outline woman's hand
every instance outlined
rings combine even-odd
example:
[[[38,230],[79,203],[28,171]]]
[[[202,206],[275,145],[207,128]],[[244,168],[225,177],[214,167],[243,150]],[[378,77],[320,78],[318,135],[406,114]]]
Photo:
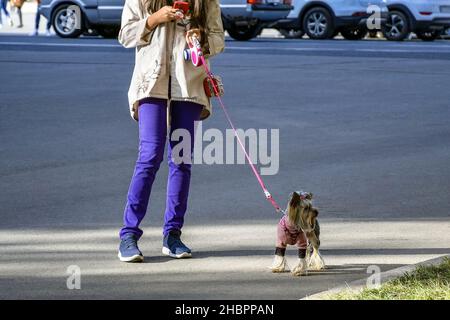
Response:
[[[191,37],[195,36],[200,42],[201,38],[201,34],[200,29],[196,28],[195,28],[188,30],[186,33],[186,42],[191,46],[193,45],[191,39]]]
[[[150,30],[154,29],[158,24],[174,21],[178,19],[182,18],[172,6],[164,6],[156,12],[155,13],[150,15],[147,19],[147,25]]]

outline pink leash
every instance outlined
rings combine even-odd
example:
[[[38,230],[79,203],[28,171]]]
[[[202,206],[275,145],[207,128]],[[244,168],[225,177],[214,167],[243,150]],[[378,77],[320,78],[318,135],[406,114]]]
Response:
[[[206,73],[208,77],[212,84],[214,92],[219,101],[221,107],[224,112],[229,124],[233,130],[235,136],[244,153],[246,158],[250,165],[252,170],[258,181],[264,193],[267,200],[268,200],[278,213],[284,213],[283,211],[273,198],[264,183],[260,175],[251,160],[234,126],[228,113],[227,109],[224,104],[219,93],[219,91],[212,77],[212,74],[207,65],[203,55],[200,55],[201,63],[204,67]]]

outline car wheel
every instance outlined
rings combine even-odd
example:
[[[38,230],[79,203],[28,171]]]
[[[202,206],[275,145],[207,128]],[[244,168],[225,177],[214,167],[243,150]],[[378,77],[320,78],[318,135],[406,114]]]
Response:
[[[81,9],[77,6],[72,4],[64,4],[55,8],[52,18],[52,25],[55,31],[60,37],[67,38],[74,38],[78,37],[83,33],[83,29]]]
[[[402,41],[407,38],[410,32],[409,21],[407,17],[403,12],[397,11],[391,11],[388,15],[387,19],[382,31],[384,36],[387,40],[396,41]]]
[[[101,27],[97,27],[96,29],[99,35],[100,34],[102,37],[107,38],[117,38],[120,31],[120,27],[112,26],[103,26]]]
[[[238,26],[234,25],[226,30],[232,38],[238,41],[247,41],[257,36],[258,34],[261,30],[260,26],[258,24],[254,25]]]
[[[303,29],[311,39],[327,39],[331,37],[334,31],[334,28],[331,15],[327,9],[321,7],[317,7],[309,10],[305,15],[303,21]]]
[[[345,39],[350,40],[360,40],[364,38],[367,34],[368,32],[366,28],[362,27],[358,27],[354,28],[348,28],[341,30],[341,34]]]
[[[416,32],[417,37],[422,40],[425,41],[433,41],[440,36],[441,32],[442,31],[436,30],[428,30],[430,31],[426,31]]]
[[[279,29],[279,32],[287,39],[297,39],[302,38],[305,33],[303,30],[287,29]]]

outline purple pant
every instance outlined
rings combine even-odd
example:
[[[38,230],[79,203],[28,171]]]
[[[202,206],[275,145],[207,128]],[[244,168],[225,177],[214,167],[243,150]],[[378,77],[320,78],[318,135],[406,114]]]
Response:
[[[139,226],[146,213],[152,186],[157,172],[163,159],[167,133],[167,99],[146,98],[140,101],[138,109],[139,125],[139,151],[138,156],[128,192],[127,201],[124,212],[124,225],[120,232],[120,237],[127,233],[134,233],[139,239],[143,233]],[[191,164],[185,163],[176,164],[172,159],[171,150],[180,141],[173,141],[169,138],[168,157],[169,168],[165,220],[163,235],[167,234],[172,230],[181,230],[186,212],[191,172]],[[172,101],[171,108],[171,119],[170,138],[173,131],[179,128],[189,130],[191,141],[191,155],[193,150],[194,140],[194,121],[199,120],[202,106],[191,102]]]

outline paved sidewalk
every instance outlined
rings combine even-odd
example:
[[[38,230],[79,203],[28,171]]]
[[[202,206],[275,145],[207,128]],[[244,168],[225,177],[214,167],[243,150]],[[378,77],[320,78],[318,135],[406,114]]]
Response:
[[[305,277],[294,277],[289,274],[272,274],[267,268],[271,262],[275,238],[276,220],[254,223],[248,222],[231,225],[185,226],[184,239],[194,250],[194,258],[180,261],[160,256],[161,242],[160,228],[152,227],[145,229],[146,233],[141,242],[141,248],[146,256],[144,264],[130,264],[120,263],[117,258],[117,227],[54,230],[46,229],[0,230],[0,299],[20,298],[132,298],[203,299],[207,298],[218,299],[298,299],[352,281],[366,277],[367,267],[376,264],[383,271],[395,268],[401,265],[413,264],[449,253],[450,225],[447,221],[368,221],[322,220],[323,255],[328,267],[326,271],[313,273]],[[74,264],[81,268],[82,290],[68,290],[66,286],[66,268]],[[296,250],[292,248],[288,252],[289,262],[292,267],[296,260]]]

